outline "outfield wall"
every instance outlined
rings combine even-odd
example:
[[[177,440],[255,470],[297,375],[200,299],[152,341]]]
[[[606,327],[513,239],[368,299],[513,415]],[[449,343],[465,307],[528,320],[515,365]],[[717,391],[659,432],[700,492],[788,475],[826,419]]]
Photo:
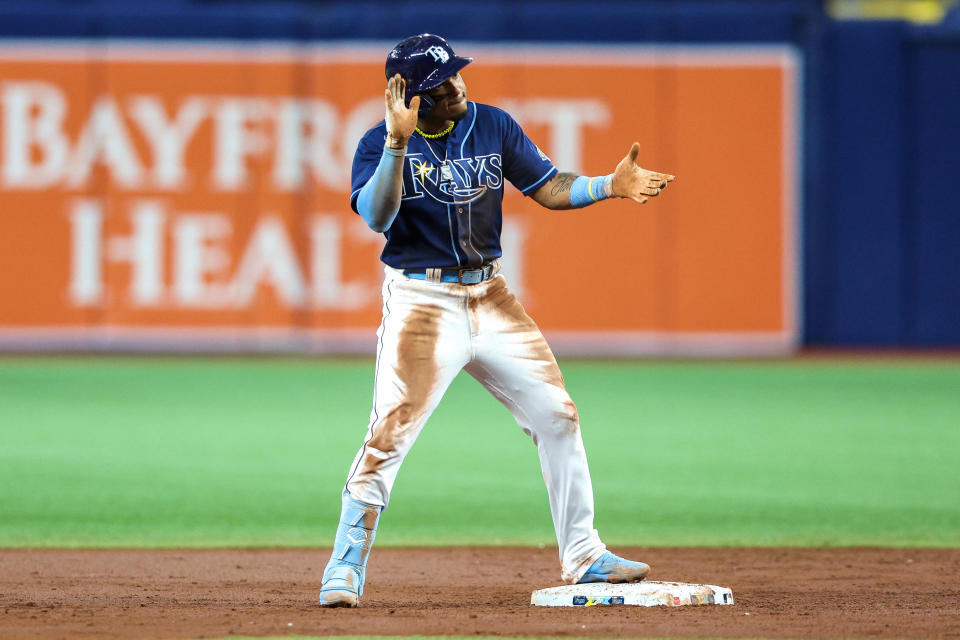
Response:
[[[30,301],[6,308],[1,339],[58,348],[247,349],[370,352],[379,318],[382,236],[371,232],[349,208],[351,158],[360,135],[382,117],[382,57],[389,44],[332,43],[296,48],[276,43],[230,44],[191,41],[101,42],[55,40],[0,45],[0,104],[5,105],[0,144],[3,151],[0,236],[14,241],[5,253],[30,277],[0,272],[0,299]],[[607,173],[636,137],[643,139],[643,163],[678,174],[684,186],[643,208],[629,201],[612,201],[585,213],[548,213],[511,187],[505,193],[504,265],[509,281],[560,351],[583,353],[787,353],[796,345],[796,190],[797,66],[793,51],[784,47],[581,47],[575,52],[548,44],[496,48],[467,42],[458,47],[479,60],[468,73],[470,93],[505,107],[560,168],[592,175]],[[464,158],[450,155],[469,185],[502,186],[501,157]],[[421,166],[432,159],[410,157],[405,189],[432,193]],[[720,197],[737,177],[717,167],[749,167],[752,186],[734,198]],[[554,79],[567,73],[591,82],[558,86]],[[623,77],[644,91],[622,91]]]
[[[680,176],[664,198],[639,209],[618,201],[580,213],[546,213],[508,187],[504,235],[507,274],[558,350],[563,353],[736,355],[789,353],[799,345],[960,346],[960,192],[957,181],[960,42],[947,28],[918,28],[896,23],[831,23],[813,2],[608,2],[583,7],[535,2],[486,3],[466,16],[455,4],[142,2],[69,4],[40,1],[25,7],[1,1],[2,130],[0,176],[0,348],[8,350],[66,349],[289,350],[368,352],[378,317],[379,241],[348,209],[348,166],[355,141],[380,115],[381,58],[392,43],[411,32],[446,33],[460,52],[478,58],[466,77],[472,98],[507,107],[558,166],[591,174],[608,172],[633,138],[641,140],[643,162]]]

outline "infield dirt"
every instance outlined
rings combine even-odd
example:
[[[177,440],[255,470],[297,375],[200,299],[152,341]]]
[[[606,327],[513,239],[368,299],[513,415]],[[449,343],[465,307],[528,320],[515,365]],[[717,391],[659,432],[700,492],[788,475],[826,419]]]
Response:
[[[960,638],[960,549],[617,548],[623,555],[647,561],[653,566],[652,579],[716,584],[733,588],[736,606],[654,607],[535,608],[529,605],[531,590],[560,583],[556,549],[482,547],[458,548],[375,549],[371,557],[366,591],[360,609],[321,609],[315,601],[328,549],[93,550],[0,549],[0,637],[7,639],[99,638],[194,638],[236,635],[502,635],[608,637],[895,638]]]

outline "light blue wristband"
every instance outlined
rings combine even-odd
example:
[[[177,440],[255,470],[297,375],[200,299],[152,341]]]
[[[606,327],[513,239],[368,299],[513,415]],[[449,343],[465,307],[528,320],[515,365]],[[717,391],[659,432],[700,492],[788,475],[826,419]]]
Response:
[[[607,185],[611,183],[613,174],[605,176],[593,177],[580,176],[575,179],[570,188],[569,196],[571,207],[578,208],[584,207],[609,197],[607,194]]]

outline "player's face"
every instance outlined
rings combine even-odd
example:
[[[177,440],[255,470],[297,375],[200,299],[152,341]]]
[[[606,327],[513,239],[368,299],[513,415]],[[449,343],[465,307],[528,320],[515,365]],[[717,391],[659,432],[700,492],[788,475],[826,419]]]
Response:
[[[459,72],[440,85],[426,93],[436,101],[436,107],[431,114],[431,118],[457,121],[466,116],[468,110],[466,98],[466,86]]]

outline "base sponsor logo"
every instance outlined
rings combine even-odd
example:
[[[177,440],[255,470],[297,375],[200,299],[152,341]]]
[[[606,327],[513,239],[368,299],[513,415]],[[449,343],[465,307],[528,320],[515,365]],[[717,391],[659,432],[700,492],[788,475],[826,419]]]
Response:
[[[573,605],[578,606],[616,605],[620,605],[624,604],[624,597],[620,596],[598,597],[590,597],[579,595],[573,597]]]

